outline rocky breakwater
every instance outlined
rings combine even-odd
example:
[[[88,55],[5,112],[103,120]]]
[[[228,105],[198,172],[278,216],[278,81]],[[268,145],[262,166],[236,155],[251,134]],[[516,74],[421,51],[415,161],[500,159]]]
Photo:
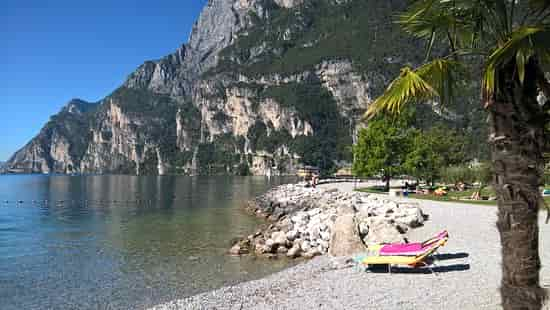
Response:
[[[246,207],[249,212],[266,219],[269,223],[249,236],[236,242],[228,252],[233,255],[249,254],[274,258],[282,256],[293,258],[301,257],[308,258],[327,253],[334,256],[345,256],[365,251],[369,244],[400,242],[404,240],[404,234],[408,229],[422,226],[427,217],[417,205],[409,203],[399,203],[380,196],[357,192],[343,192],[336,189],[307,188],[300,184],[277,187],[249,202]]]

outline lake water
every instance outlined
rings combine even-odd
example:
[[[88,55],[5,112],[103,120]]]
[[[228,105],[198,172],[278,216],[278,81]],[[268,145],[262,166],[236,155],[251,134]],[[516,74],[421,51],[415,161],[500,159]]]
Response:
[[[288,267],[291,263],[285,260],[268,261],[251,257],[232,257],[225,254],[232,238],[249,234],[262,222],[246,214],[241,207],[248,200],[272,187],[292,180],[283,178],[245,177],[146,177],[124,176],[74,176],[0,175],[0,309],[140,309],[226,285],[261,277]]]

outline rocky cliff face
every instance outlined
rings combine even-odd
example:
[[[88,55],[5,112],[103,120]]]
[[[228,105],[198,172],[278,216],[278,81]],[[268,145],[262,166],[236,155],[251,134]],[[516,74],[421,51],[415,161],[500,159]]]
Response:
[[[73,99],[57,114],[51,117],[50,121],[44,126],[39,134],[25,146],[13,155],[6,165],[7,168],[13,172],[52,173],[72,173],[80,171],[80,162],[86,146],[90,140],[89,130],[88,132],[90,118],[98,107],[98,103],[90,103],[77,99]]]
[[[73,100],[43,128],[37,136],[11,158],[8,165],[13,171],[47,173],[106,173],[155,174],[180,173],[184,174],[247,173],[259,174],[292,172],[298,164],[317,165],[329,170],[338,162],[350,160],[349,148],[359,124],[358,119],[370,101],[405,62],[417,62],[421,56],[412,42],[407,41],[388,21],[404,5],[404,1],[321,0],[210,0],[194,26],[188,43],[162,59],[144,62],[120,88],[97,104]]]

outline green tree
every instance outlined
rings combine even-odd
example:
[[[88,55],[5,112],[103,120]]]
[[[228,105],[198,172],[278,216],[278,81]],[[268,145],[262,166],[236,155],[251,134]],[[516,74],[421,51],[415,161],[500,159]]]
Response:
[[[541,309],[546,295],[540,285],[539,272],[540,268],[538,214],[539,207],[543,201],[539,191],[544,169],[544,152],[549,148],[550,134],[547,126],[550,121],[550,100],[539,104],[537,97],[541,90],[550,99],[550,85],[544,73],[550,64],[550,0],[509,1],[505,0],[415,0],[398,21],[408,33],[415,37],[426,41],[427,51],[425,63],[417,68],[404,67],[400,74],[372,104],[367,113],[367,117],[382,111],[397,113],[408,103],[436,100],[446,104],[453,98],[454,88],[462,83],[469,83],[462,74],[469,69],[474,72],[476,68],[472,63],[481,62],[484,69],[482,85],[482,104],[490,114],[490,130],[489,139],[495,184],[498,201],[498,226],[502,247],[502,269],[501,296],[503,309]],[[433,48],[438,51],[449,51],[443,57],[434,58]]]
[[[460,183],[475,183],[475,176],[471,168],[466,165],[462,164],[460,165],[456,165],[444,167],[440,170],[442,180],[446,183],[450,183],[456,185]]]
[[[404,164],[405,168],[409,174],[432,184],[440,177],[441,167],[452,165],[463,161],[466,156],[463,150],[466,141],[459,135],[447,128],[438,126],[426,131],[416,131],[411,144],[411,148],[406,157]]]
[[[490,184],[492,180],[493,174],[490,163],[480,163],[482,164],[476,166],[472,168],[473,174],[476,181],[479,182],[479,187],[476,193],[475,194],[476,197],[481,197],[481,193],[484,188]]]
[[[402,174],[406,171],[404,164],[411,141],[413,131],[407,128],[405,121],[401,119],[378,118],[369,122],[367,128],[360,130],[357,143],[353,148],[354,157],[353,168],[354,174],[368,176],[382,176],[386,183],[386,191],[389,190],[390,180],[394,176]]]

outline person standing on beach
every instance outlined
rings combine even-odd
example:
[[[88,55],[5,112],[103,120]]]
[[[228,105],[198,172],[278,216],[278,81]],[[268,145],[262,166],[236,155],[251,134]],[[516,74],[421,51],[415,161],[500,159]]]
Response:
[[[313,188],[317,188],[315,187],[317,186],[319,177],[317,173],[314,173],[312,176],[312,184]]]

